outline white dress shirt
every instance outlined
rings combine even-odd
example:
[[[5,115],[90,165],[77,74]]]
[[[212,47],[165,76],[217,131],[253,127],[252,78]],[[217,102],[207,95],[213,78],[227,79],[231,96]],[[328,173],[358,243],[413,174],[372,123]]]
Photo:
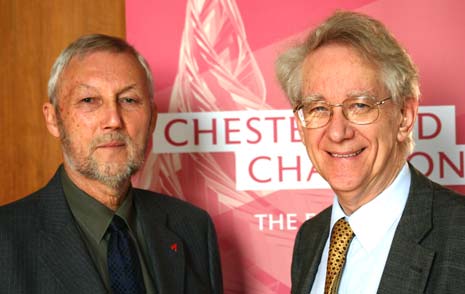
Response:
[[[361,293],[372,294],[377,292],[381,278],[394,235],[408,197],[411,174],[407,163],[390,186],[375,198],[358,209],[350,216],[346,216],[340,206],[336,197],[334,197],[331,219],[331,228],[342,217],[346,218],[355,234],[348,251],[345,265],[339,288],[339,294],[349,294]],[[315,294],[324,293],[326,270],[329,247],[329,236],[325,245],[314,283],[310,293]]]

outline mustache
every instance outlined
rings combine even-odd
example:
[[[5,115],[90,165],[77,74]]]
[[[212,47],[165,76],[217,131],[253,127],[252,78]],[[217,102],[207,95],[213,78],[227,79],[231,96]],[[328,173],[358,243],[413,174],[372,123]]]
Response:
[[[128,146],[132,144],[132,140],[127,135],[117,132],[112,132],[114,133],[109,133],[97,136],[98,137],[93,138],[93,139],[90,144],[90,150],[94,151],[99,145],[105,144],[116,141],[119,142],[124,142],[125,145]]]

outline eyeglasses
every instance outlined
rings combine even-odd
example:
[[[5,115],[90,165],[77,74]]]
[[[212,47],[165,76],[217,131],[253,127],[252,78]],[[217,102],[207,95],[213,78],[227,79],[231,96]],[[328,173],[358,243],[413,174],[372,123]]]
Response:
[[[333,107],[342,107],[342,111],[345,118],[349,121],[355,124],[362,125],[373,123],[379,116],[379,106],[382,105],[393,97],[388,97],[378,102],[373,96],[361,96],[346,99],[341,104],[332,104],[320,99],[311,99],[297,105],[293,111],[298,113],[298,115],[302,123],[306,128],[313,129],[322,127],[328,124],[333,114]]]

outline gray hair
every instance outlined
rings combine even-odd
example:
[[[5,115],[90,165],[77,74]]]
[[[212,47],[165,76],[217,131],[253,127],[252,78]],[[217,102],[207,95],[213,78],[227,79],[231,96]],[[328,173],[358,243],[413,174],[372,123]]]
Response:
[[[307,56],[320,47],[333,43],[345,44],[357,50],[361,56],[378,68],[380,78],[395,103],[402,107],[407,99],[419,99],[420,94],[418,76],[418,72],[409,55],[381,22],[363,14],[345,11],[337,11],[325,21],[310,32],[306,39],[289,49],[278,57],[275,64],[276,74],[281,86],[294,108],[302,101],[302,80],[303,76],[302,71],[303,64]],[[411,133],[404,147],[406,154],[413,152],[414,143]]]
[[[138,61],[144,70],[147,82],[150,103],[153,103],[154,90],[153,87],[153,76],[149,64],[141,54],[132,46],[122,39],[112,36],[100,34],[93,34],[89,35],[85,35],[77,39],[61,52],[52,67],[48,84],[48,95],[51,103],[57,108],[57,92],[60,82],[60,77],[66,67],[74,56],[83,56],[90,53],[105,51],[119,53],[125,52],[134,56]]]

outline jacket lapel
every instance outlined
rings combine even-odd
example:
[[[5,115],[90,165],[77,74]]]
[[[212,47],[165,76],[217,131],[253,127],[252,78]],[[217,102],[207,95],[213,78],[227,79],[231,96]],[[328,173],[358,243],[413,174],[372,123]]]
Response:
[[[159,208],[158,204],[153,195],[145,195],[141,190],[134,190],[136,211],[141,222],[141,225],[147,246],[150,260],[149,262],[154,276],[154,281],[159,294],[169,294],[184,293],[184,285],[185,259],[183,245],[182,241],[167,227],[168,217],[164,211]]]
[[[292,275],[297,277],[295,281],[293,276],[292,293],[309,293],[313,285],[314,280],[316,276],[326,241],[329,235],[330,220],[331,214],[331,208],[329,208],[324,211],[315,219],[312,227],[310,228],[311,232],[302,232],[300,241],[298,241],[299,245],[299,253],[293,257]],[[299,263],[299,268],[294,266]]]
[[[38,253],[39,262],[49,269],[52,274],[59,282],[63,288],[63,292],[70,293],[106,293],[104,286],[87,250],[66,202],[62,188],[59,173],[58,171],[54,177],[46,187],[42,191],[38,212],[38,218],[41,222],[38,224],[39,236],[39,255]]]
[[[432,228],[432,192],[429,181],[416,169],[410,166],[411,176],[411,185],[408,200],[394,237],[378,291],[378,293],[419,293],[424,291],[434,257],[435,252],[421,246],[421,242],[427,234]]]

